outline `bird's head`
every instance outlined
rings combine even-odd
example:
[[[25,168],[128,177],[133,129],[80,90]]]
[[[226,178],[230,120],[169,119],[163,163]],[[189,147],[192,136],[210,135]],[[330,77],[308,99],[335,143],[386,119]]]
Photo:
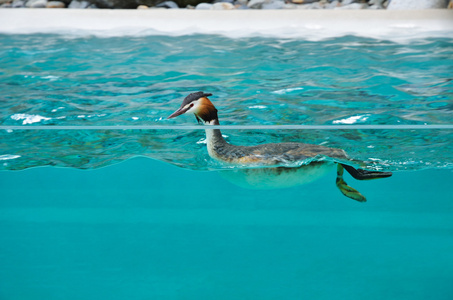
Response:
[[[207,97],[213,95],[209,93],[199,92],[189,94],[184,100],[182,104],[179,109],[170,115],[167,119],[170,119],[186,113],[194,113],[198,122],[200,123],[202,122],[210,124],[218,123],[217,110],[212,103]]]

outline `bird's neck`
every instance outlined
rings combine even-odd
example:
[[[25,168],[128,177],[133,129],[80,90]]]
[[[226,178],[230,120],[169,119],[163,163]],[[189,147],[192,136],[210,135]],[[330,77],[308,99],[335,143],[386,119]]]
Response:
[[[220,125],[219,121],[218,119],[214,119],[210,121],[205,121],[205,125]]]
[[[227,143],[222,136],[221,132],[219,129],[215,129],[209,128],[210,126],[215,125],[220,125],[218,119],[215,119],[208,122],[205,122],[206,127],[205,132],[206,130],[206,139],[208,151],[211,157],[216,157],[216,149],[223,146],[227,144]]]

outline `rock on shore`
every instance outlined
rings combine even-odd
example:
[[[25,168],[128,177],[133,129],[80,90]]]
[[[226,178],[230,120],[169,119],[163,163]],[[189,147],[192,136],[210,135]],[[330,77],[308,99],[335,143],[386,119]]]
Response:
[[[389,5],[387,9],[438,9],[447,8],[448,2],[450,1],[446,0],[392,0]]]
[[[33,8],[74,8],[78,9],[93,8],[100,8],[141,9],[155,8],[170,9],[186,8],[191,9],[225,10],[242,9],[396,9],[428,9],[453,8],[453,0],[0,0],[0,8],[18,8],[22,7]]]

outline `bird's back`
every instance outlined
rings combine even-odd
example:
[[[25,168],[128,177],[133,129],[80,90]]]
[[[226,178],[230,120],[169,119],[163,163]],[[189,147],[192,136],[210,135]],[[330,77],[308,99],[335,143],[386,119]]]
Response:
[[[324,146],[301,143],[273,143],[254,146],[237,146],[226,143],[223,143],[218,145],[214,145],[212,153],[216,159],[232,163],[248,164],[269,165],[283,164],[300,161],[318,156],[325,156],[340,159],[346,159],[348,158],[346,154],[342,149],[330,148]]]

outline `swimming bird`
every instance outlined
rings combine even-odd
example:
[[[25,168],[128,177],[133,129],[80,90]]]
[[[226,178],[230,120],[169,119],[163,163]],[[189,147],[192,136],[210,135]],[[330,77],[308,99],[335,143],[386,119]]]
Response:
[[[352,164],[359,162],[350,159],[343,149],[331,148],[319,145],[292,142],[288,143],[272,143],[253,146],[238,146],[226,142],[219,129],[209,128],[209,125],[220,125],[218,117],[218,111],[208,97],[213,95],[211,93],[197,92],[188,95],[183,101],[181,106],[166,119],[170,119],[188,113],[193,113],[198,122],[206,125],[206,135],[208,154],[214,159],[229,164],[243,166],[247,166],[251,168],[238,168],[233,171],[224,171],[224,176],[231,181],[243,187],[260,188],[276,188],[287,187],[301,184],[315,180],[329,172],[336,163],[337,167],[336,187],[347,197],[362,202],[366,201],[365,196],[347,184],[343,178],[344,168],[354,179],[364,180],[389,177],[393,173],[387,172],[370,171],[353,167]],[[296,163],[307,159],[312,161],[308,164],[295,167],[287,167],[288,163]],[[341,160],[342,163],[322,160],[326,157]],[[342,162],[350,161],[351,165]]]

